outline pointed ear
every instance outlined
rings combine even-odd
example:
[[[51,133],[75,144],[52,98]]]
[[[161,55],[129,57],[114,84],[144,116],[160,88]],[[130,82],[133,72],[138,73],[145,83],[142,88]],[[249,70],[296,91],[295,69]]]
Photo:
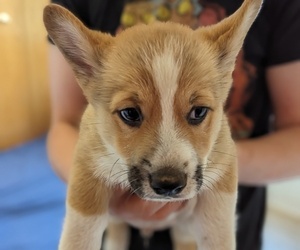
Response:
[[[236,12],[219,23],[211,26],[200,28],[196,31],[210,44],[212,44],[214,50],[217,51],[218,58],[218,62],[221,70],[224,72],[226,71],[231,74],[234,69],[236,58],[238,54],[242,47],[245,37],[251,26],[258,14],[262,4],[263,0],[244,0],[243,4]]]
[[[113,37],[107,34],[91,30],[87,28],[70,12],[66,9],[56,4],[50,4],[44,8],[44,23],[50,37],[70,64],[80,84],[84,91],[92,86],[88,86],[90,79],[96,75],[101,67],[104,56],[113,41]]]

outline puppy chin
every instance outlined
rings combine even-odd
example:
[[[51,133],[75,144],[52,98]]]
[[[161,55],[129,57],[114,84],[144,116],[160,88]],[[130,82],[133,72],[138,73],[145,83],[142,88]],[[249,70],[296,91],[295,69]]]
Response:
[[[148,201],[167,202],[175,202],[189,200],[193,198],[197,195],[197,192],[195,191],[191,191],[190,193],[186,194],[182,194],[174,196],[163,196],[155,194],[153,191],[148,191],[150,192],[135,192],[139,197],[143,199]]]

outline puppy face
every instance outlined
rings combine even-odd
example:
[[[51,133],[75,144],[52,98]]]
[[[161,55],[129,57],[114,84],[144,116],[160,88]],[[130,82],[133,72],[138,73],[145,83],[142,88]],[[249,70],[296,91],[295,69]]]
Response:
[[[158,25],[151,27],[137,27],[126,33],[121,34],[116,40],[117,45],[104,63],[103,67],[102,80],[106,90],[98,100],[106,100],[104,104],[105,108],[95,109],[99,112],[97,117],[103,117],[104,112],[110,121],[104,131],[101,127],[99,133],[104,137],[105,143],[111,145],[122,161],[128,168],[128,180],[134,191],[144,198],[156,199],[167,198],[190,198],[198,191],[202,184],[202,171],[207,164],[207,160],[220,129],[223,112],[223,101],[219,94],[218,87],[215,83],[220,81],[216,63],[213,57],[205,52],[204,46],[196,46],[197,38],[191,30],[178,26],[174,29],[173,25],[169,24],[165,26]],[[137,39],[135,34],[142,34],[143,39]],[[202,56],[198,56],[197,50],[201,52]],[[168,34],[173,28],[174,32]]]
[[[171,23],[158,23],[148,26],[140,25],[127,30],[114,38],[102,33],[88,30],[68,11],[53,4],[45,10],[44,20],[49,34],[71,65],[84,92],[93,110],[93,118],[100,144],[106,149],[106,159],[97,156],[104,152],[91,152],[94,156],[96,164],[95,175],[106,178],[109,184],[122,184],[129,187],[142,198],[154,200],[188,199],[196,195],[202,186],[207,188],[211,182],[218,182],[227,172],[226,166],[212,170],[209,163],[215,160],[214,152],[219,148],[230,144],[227,125],[223,109],[231,84],[231,76],[234,66],[235,59],[246,33],[255,17],[260,5],[260,1],[246,1],[242,8],[235,15],[212,27],[194,31],[186,27]],[[209,179],[212,172],[216,174],[214,180]],[[115,159],[115,164],[103,164],[103,162],[110,162]]]

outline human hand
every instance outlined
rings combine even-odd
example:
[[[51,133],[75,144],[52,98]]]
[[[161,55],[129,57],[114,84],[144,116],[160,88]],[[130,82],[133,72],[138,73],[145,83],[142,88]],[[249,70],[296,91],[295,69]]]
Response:
[[[136,195],[124,190],[117,188],[111,198],[109,208],[110,214],[120,218],[127,222],[132,224],[136,221],[157,221],[162,220],[166,218],[171,214],[178,211],[184,207],[186,203],[185,201],[175,202],[167,202],[147,201],[142,199]]]

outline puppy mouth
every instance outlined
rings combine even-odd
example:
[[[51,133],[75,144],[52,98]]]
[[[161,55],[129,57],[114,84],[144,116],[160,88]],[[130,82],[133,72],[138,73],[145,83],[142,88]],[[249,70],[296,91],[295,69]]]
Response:
[[[128,178],[132,191],[136,194],[141,198],[146,200],[159,201],[177,201],[189,199],[199,191],[202,185],[202,169],[199,165],[196,169],[195,173],[190,177],[185,173],[183,171],[177,170],[173,167],[164,167],[152,173],[148,171],[141,167],[136,166],[132,166],[129,171]]]

